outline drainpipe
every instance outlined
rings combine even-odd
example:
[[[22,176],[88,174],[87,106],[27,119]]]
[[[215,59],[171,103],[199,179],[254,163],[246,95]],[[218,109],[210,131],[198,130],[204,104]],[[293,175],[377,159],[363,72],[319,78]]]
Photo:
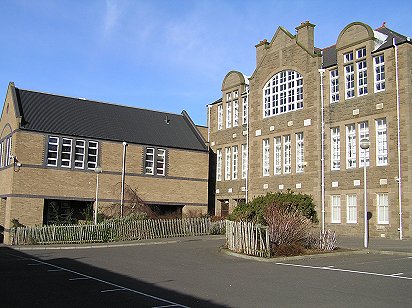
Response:
[[[325,130],[324,125],[325,127],[324,118],[324,88],[323,79],[325,71],[325,69],[319,69],[320,77],[320,84],[321,106],[321,197],[322,219],[322,233],[326,232],[325,231],[325,173],[324,166],[325,168],[324,155],[324,140]]]
[[[208,136],[207,141],[209,144],[210,147],[210,122],[211,110],[211,106],[209,105],[207,106],[208,110],[208,117],[207,121],[208,131]]]
[[[125,179],[125,171],[126,153],[126,148],[128,144],[125,142],[123,142],[123,154],[122,167],[122,171],[121,190],[121,201],[120,212],[120,216],[123,217],[123,213],[124,197]]]
[[[398,191],[399,213],[399,239],[402,240],[403,238],[402,210],[402,179],[401,156],[401,150],[400,127],[400,103],[399,86],[398,63],[398,48],[396,44],[395,38],[393,38],[393,43],[395,55],[395,66],[396,88],[396,92],[397,114],[397,141],[398,175],[397,181],[398,183]]]
[[[246,93],[247,111],[246,110],[247,116],[247,120],[246,124],[247,134],[246,142],[247,154],[247,166],[245,184],[245,190],[246,190],[245,194],[246,200],[246,204],[248,201],[248,187],[249,167],[249,159],[250,155],[249,144],[249,123],[250,119],[249,114],[249,87],[247,84]]]

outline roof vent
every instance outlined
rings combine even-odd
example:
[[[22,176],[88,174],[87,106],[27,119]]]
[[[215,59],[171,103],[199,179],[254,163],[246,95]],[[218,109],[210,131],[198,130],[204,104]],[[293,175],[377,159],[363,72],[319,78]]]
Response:
[[[165,123],[168,124],[170,123],[170,120],[168,116],[166,114],[165,119]]]
[[[77,99],[82,100],[86,100],[86,98],[80,97]]]

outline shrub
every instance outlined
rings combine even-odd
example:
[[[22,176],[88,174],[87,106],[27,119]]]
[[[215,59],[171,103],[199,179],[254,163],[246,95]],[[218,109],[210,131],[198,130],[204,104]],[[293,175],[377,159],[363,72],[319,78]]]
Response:
[[[301,244],[295,243],[291,243],[293,244],[283,244],[279,246],[272,250],[274,255],[277,256],[286,256],[284,257],[292,256],[301,255],[305,253],[305,249]]]

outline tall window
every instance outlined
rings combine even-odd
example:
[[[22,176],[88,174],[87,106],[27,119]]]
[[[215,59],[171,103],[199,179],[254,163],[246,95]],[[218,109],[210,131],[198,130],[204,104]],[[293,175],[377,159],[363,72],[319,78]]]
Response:
[[[366,160],[366,166],[369,166],[370,162],[369,155],[369,149],[364,150],[359,147],[359,167],[363,167],[364,166],[365,158]],[[362,122],[360,123],[359,124],[359,140],[365,139],[369,140],[369,133],[368,122]]]
[[[331,222],[334,223],[341,223],[341,212],[340,199],[340,195],[332,195],[331,198]]]
[[[348,169],[352,168],[356,168],[356,128],[355,124],[350,124],[346,126],[346,168]]]
[[[216,177],[217,181],[221,181],[222,177],[222,151],[221,149],[217,149],[217,160]]]
[[[348,99],[353,98],[355,95],[354,76],[354,71],[353,64],[348,64],[350,65],[345,66],[345,98]]]
[[[159,148],[157,149],[152,147],[148,147],[146,148],[145,157],[145,174],[150,175],[158,175],[163,176],[165,175],[166,157],[166,150],[164,149]]]
[[[330,101],[331,103],[335,103],[339,101],[339,80],[338,69],[335,69],[330,71]]]
[[[74,159],[75,159],[74,163],[74,167],[77,169],[82,169],[84,168],[85,154],[85,141],[83,140],[76,140],[75,143],[75,154]]]
[[[291,173],[291,139],[290,135],[287,135],[283,137],[283,142],[284,148],[283,146],[284,158],[284,162],[283,160],[284,165],[283,172],[286,173]]]
[[[157,149],[157,153],[156,168],[156,174],[164,176],[165,174],[165,155],[166,151],[163,149]]]
[[[353,195],[347,195],[347,223],[357,223],[357,197],[354,193]]]
[[[154,148],[146,148],[145,163],[145,173],[148,174],[154,174]]]
[[[219,105],[218,106],[217,118],[218,126],[218,130],[222,130],[223,128],[223,105],[221,104]]]
[[[275,137],[274,140],[274,174],[281,174],[282,168],[282,148],[281,137]]]
[[[383,119],[377,119],[376,122],[376,157],[377,165],[380,166],[387,165],[388,161],[388,152],[387,137],[387,133],[386,118],[381,118]]]
[[[72,143],[72,139],[66,138],[62,138],[61,160],[60,164],[62,168],[63,167],[69,168],[71,167],[71,163]]]
[[[367,67],[366,60],[363,60],[356,63],[357,64],[358,84],[358,96],[366,95],[368,93],[367,84]]]
[[[231,178],[231,149],[230,147],[226,147],[225,150],[225,180],[230,180]]]
[[[238,146],[233,146],[232,149],[232,179],[235,180],[238,178]]]
[[[48,146],[47,161],[47,165],[50,166],[57,166],[58,159],[59,145],[59,137],[49,136],[48,141]]]
[[[385,91],[385,73],[384,54],[374,57],[374,78],[375,82],[374,87],[375,92]]]
[[[3,161],[3,142],[0,142],[0,168],[3,167],[4,162]]]
[[[331,129],[331,170],[340,170],[340,131],[339,127],[336,127]]]
[[[233,103],[233,127],[237,127],[239,123],[239,105],[238,100],[234,100]]]
[[[242,100],[242,124],[247,124],[248,120],[248,98],[246,95]]]
[[[245,179],[247,177],[248,161],[248,149],[246,144],[242,144],[242,179]]]
[[[301,132],[296,134],[296,172],[299,173],[304,172],[304,139],[303,132]]]
[[[303,78],[301,74],[295,71],[288,70],[280,72],[274,75],[266,84],[263,91],[264,105],[263,116],[268,117],[284,113],[303,108]]]
[[[385,193],[379,193],[381,194],[377,194],[377,208],[378,214],[377,221],[378,219],[378,224],[389,224],[389,212],[388,195]]]
[[[232,125],[232,102],[226,102],[226,128],[230,128]]]
[[[264,139],[263,142],[263,176],[269,176],[270,174],[270,146],[269,139]]]
[[[95,141],[90,141],[88,142],[88,146],[87,165],[88,169],[90,169],[94,170],[97,166],[98,148],[98,143]]]

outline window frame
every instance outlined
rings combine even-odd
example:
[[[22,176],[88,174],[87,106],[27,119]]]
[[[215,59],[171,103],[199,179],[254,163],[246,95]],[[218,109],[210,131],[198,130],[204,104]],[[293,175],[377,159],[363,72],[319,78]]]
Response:
[[[344,66],[345,86],[345,98],[346,100],[351,99],[355,97],[355,79],[354,64],[352,63]],[[348,68],[350,68],[349,72],[348,69]]]
[[[370,140],[369,129],[369,125],[368,121],[358,122],[359,137],[359,141],[363,139],[365,139]],[[360,147],[360,141],[358,146],[359,152],[359,168],[360,168],[364,166],[365,154],[366,156],[366,167],[370,166],[370,150],[369,148],[365,150]]]
[[[217,126],[218,130],[222,130],[223,128],[223,104],[219,104],[217,107]]]
[[[356,61],[357,75],[357,95],[360,97],[368,94],[367,66],[367,62],[366,59],[364,59],[357,62]]]
[[[384,166],[388,165],[388,140],[387,125],[386,118],[375,119],[376,141],[376,165],[379,166]],[[382,122],[384,124],[379,124]]]
[[[4,158],[3,155],[3,141],[0,141],[0,168],[2,168],[4,163],[3,158]]]
[[[84,169],[85,165],[86,151],[86,141],[82,139],[75,139],[74,142],[74,168],[77,169]],[[77,149],[83,149],[83,153],[77,152]],[[83,158],[82,160],[78,160],[77,157],[78,156],[82,156]],[[81,163],[81,167],[77,166],[78,163]],[[78,145],[78,143],[83,143],[83,145]]]
[[[225,150],[225,179],[226,181],[231,179],[231,147],[226,147]]]
[[[60,167],[70,169],[72,166],[72,161],[73,143],[73,139],[71,138],[62,137],[61,143],[60,158]],[[69,148],[69,150],[65,150],[65,146]],[[65,144],[65,142],[69,142],[69,144]],[[64,156],[67,157],[68,155],[68,158],[64,158]],[[67,165],[64,164],[68,163],[67,164]]]
[[[335,224],[341,223],[341,196],[339,195],[331,195],[331,223],[337,223]],[[333,202],[337,200],[339,202]]]
[[[389,206],[388,193],[377,193],[377,224],[381,225],[385,225],[389,224],[389,219],[390,221],[389,214]],[[385,201],[382,204],[381,201]]]
[[[346,199],[347,203],[346,205],[347,205],[346,211],[347,213],[346,222],[349,224],[356,224],[357,222],[357,195],[355,194],[349,194]]]
[[[305,166],[304,151],[304,133],[302,132],[297,132],[296,135],[296,173],[303,173],[304,171]]]
[[[232,180],[237,180],[238,178],[238,160],[239,162],[238,155],[238,147],[239,146],[236,145],[232,146]]]
[[[233,124],[232,122],[233,127],[237,127],[239,124],[239,103],[237,99],[232,102],[233,114]]]
[[[284,135],[283,138],[283,173],[286,174],[290,174],[292,173],[292,169],[291,164],[292,166],[292,150],[291,135]]]
[[[330,70],[329,76],[330,78],[330,102],[331,104],[340,102],[339,101],[339,75],[338,68],[337,68]]]
[[[374,75],[374,92],[376,93],[380,92],[385,91],[386,86],[385,83],[385,67],[384,54],[381,54],[373,57]]]
[[[59,158],[60,148],[59,150],[60,144],[60,139],[59,137],[50,135],[51,136],[48,136],[47,144],[47,148],[46,165],[50,167],[58,167]],[[56,153],[56,157],[49,157],[50,152],[51,153]],[[56,150],[52,150],[51,151],[50,146],[55,146],[56,148]],[[50,143],[50,140],[52,139],[56,139],[58,141]],[[55,161],[55,164],[51,164],[50,161],[50,160]]]
[[[340,162],[341,158],[340,151],[340,127],[334,127],[330,129],[331,133],[331,170],[340,170]]]
[[[156,175],[161,176],[165,176],[166,174],[166,150],[162,148],[157,148],[156,151]]]
[[[248,167],[248,151],[247,144],[242,144],[242,174],[241,178],[244,179],[248,178],[247,177]]]
[[[346,125],[346,169],[353,169],[357,167],[357,147],[356,130],[356,126],[355,122],[350,124]]]
[[[246,96],[242,98],[242,125],[246,125],[248,122],[248,97]]]
[[[282,137],[280,136],[276,136],[278,137],[274,137],[274,174],[277,175],[282,174],[282,150],[283,152],[282,145]]]
[[[262,175],[265,177],[270,176],[270,143],[269,138],[267,138],[262,140]]]
[[[217,149],[216,152],[217,159],[216,172],[216,179],[217,181],[221,181],[222,179],[222,149]]]
[[[98,166],[99,148],[99,142],[94,140],[88,140],[87,143],[87,159],[86,166],[88,170],[96,170],[94,169]],[[89,150],[94,150],[96,151],[95,154],[90,153],[91,151]],[[94,145],[96,146],[91,146],[92,143],[96,144]],[[94,160],[93,158],[95,158],[95,162]]]

